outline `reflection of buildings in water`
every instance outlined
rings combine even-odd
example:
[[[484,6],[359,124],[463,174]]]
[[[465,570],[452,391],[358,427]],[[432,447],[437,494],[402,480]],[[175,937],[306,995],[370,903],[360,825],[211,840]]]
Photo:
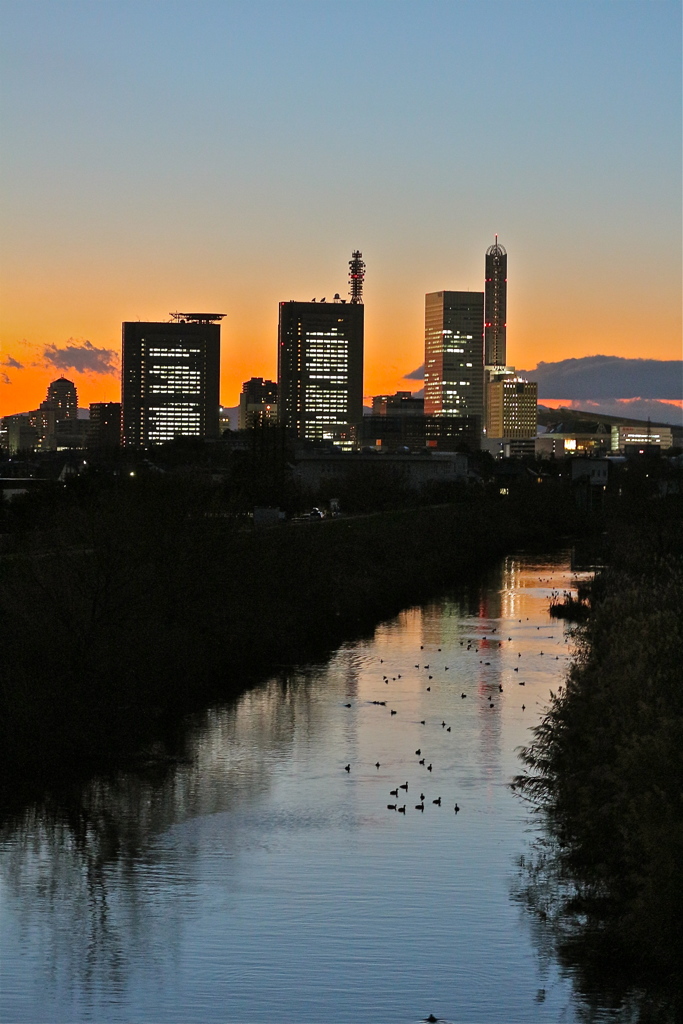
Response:
[[[478,609],[476,613],[479,620],[493,620],[497,623],[501,616],[501,588],[503,584],[504,574],[500,569],[495,574],[495,579],[489,578],[484,586],[480,589]],[[484,634],[488,631],[485,621],[482,624]],[[478,632],[482,632],[481,628]]]
[[[502,569],[502,584],[500,594],[501,615],[512,620],[518,620],[522,614],[521,603],[520,579],[522,572],[521,562],[513,557],[506,557],[503,562]]]
[[[503,615],[515,620],[530,618],[539,613],[539,602],[547,603],[547,594],[554,588],[556,575],[563,588],[566,586],[566,564],[569,558],[569,551],[561,550],[544,556],[537,562],[523,561],[513,556],[505,558],[503,565],[503,579],[501,589],[501,607]]]

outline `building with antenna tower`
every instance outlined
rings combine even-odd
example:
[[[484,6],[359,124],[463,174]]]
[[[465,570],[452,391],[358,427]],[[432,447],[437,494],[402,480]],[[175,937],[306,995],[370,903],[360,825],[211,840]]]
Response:
[[[330,440],[344,447],[351,447],[353,431],[363,418],[364,307],[362,297],[365,269],[361,251],[354,251],[349,264],[349,300],[342,299],[337,292],[331,301],[313,299],[309,302],[291,301],[280,303],[278,337],[278,421],[294,436],[300,439]]]
[[[361,304],[363,300],[362,296],[365,273],[365,265],[360,251],[353,251],[352,258],[349,262],[350,304]]]

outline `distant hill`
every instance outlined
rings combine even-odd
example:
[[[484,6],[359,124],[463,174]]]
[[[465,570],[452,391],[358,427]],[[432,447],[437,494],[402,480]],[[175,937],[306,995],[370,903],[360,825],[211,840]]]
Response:
[[[551,408],[538,404],[538,424],[547,427],[560,423],[565,424],[567,431],[585,431],[589,424],[594,425],[599,423],[609,427],[620,425],[642,427],[647,425],[647,420],[598,414],[594,411],[584,411],[566,407]],[[651,427],[671,427],[673,440],[679,444],[683,443],[683,427],[666,423],[650,420]]]

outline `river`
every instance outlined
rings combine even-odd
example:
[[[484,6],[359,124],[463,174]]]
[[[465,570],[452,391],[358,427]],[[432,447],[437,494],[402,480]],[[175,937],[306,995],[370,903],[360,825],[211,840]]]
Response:
[[[481,582],[378,625],[372,636],[343,645],[325,665],[290,667],[230,705],[213,708],[187,723],[186,757],[171,767],[95,781],[57,806],[31,808],[0,831],[0,1019],[4,1022],[186,1022],[403,1024],[434,1016],[453,1022],[576,1022],[582,1011],[569,978],[559,970],[542,928],[514,897],[520,859],[536,836],[528,809],[508,786],[520,766],[516,749],[527,741],[551,690],[561,685],[572,647],[563,624],[547,614],[551,591],[570,589],[573,577],[565,554],[509,556]]]

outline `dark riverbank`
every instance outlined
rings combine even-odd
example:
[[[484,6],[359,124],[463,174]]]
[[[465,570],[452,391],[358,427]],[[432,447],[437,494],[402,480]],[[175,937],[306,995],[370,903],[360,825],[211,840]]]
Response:
[[[45,780],[67,770],[95,769],[136,753],[185,712],[213,700],[231,697],[279,665],[324,657],[338,642],[478,571],[517,545],[557,543],[560,537],[597,529],[560,492],[539,488],[515,498],[471,497],[459,503],[254,531],[210,504],[207,495],[174,483],[152,480],[95,494],[69,493],[30,511],[25,528],[15,531],[13,552],[3,559],[0,607],[4,629],[0,723],[0,752],[6,780],[26,776]]]
[[[590,618],[582,631],[581,649],[563,690],[555,696],[524,757],[530,772],[519,780],[524,791],[543,812],[549,843],[533,866],[525,896],[552,929],[559,958],[573,974],[588,1004],[622,1006],[626,1020],[679,1022],[683,1017],[683,580],[683,507],[678,500],[633,507],[629,518],[611,522],[607,567],[595,580]]]

